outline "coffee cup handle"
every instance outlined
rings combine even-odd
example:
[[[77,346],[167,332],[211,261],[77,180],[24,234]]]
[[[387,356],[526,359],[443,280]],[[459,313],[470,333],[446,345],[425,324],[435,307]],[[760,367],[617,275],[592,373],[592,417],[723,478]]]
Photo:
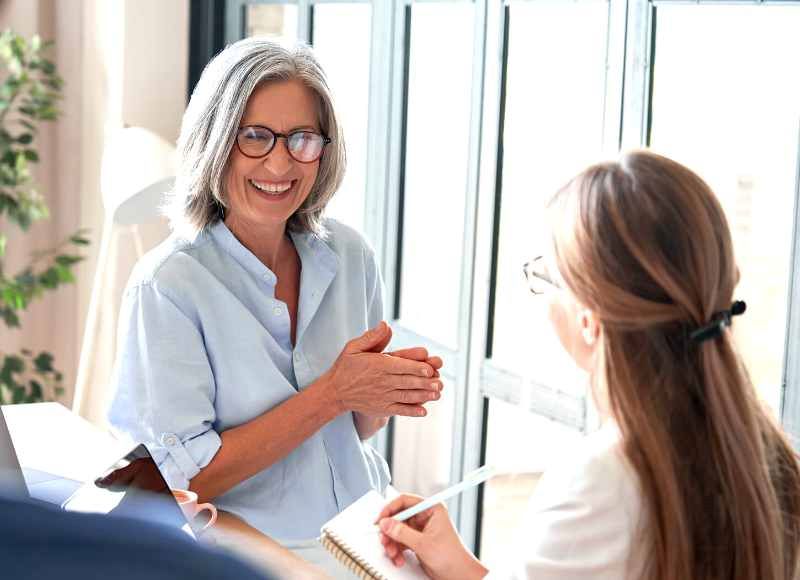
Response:
[[[217,508],[213,504],[209,503],[202,503],[197,505],[197,514],[204,510],[209,510],[210,514],[210,518],[206,525],[202,529],[201,531],[204,531],[211,527],[216,522],[217,518]]]

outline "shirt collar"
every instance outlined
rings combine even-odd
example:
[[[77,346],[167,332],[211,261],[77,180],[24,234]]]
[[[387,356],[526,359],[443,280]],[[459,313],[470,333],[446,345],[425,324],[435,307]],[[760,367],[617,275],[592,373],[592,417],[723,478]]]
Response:
[[[308,232],[290,232],[294,244],[302,263],[300,287],[299,304],[295,346],[300,345],[304,334],[314,317],[322,301],[338,270],[339,264],[339,257],[327,242]]]
[[[339,265],[339,257],[326,241],[309,232],[289,232],[301,262],[301,274],[296,344],[299,344],[303,334],[313,318],[328,288],[336,275]],[[221,219],[209,228],[210,236],[249,273],[265,281],[274,291],[277,281],[276,275],[236,238]]]
[[[265,281],[266,283],[274,288],[277,282],[276,275],[266,266],[247,248],[237,239],[221,219],[211,226],[209,230],[211,237],[247,271],[254,276]]]

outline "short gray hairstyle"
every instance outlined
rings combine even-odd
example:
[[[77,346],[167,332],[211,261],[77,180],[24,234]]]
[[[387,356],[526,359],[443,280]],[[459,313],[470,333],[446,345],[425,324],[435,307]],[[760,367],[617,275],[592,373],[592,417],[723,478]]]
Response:
[[[173,229],[190,237],[221,219],[226,202],[223,193],[228,161],[247,102],[255,88],[261,84],[273,81],[299,80],[317,96],[320,131],[332,140],[321,158],[317,177],[308,197],[287,223],[289,231],[309,231],[321,237],[325,236],[322,217],[325,207],[341,184],[346,165],[346,155],[343,135],[334,110],[333,101],[324,73],[311,49],[303,44],[286,45],[261,38],[253,37],[241,40],[225,48],[205,68],[194,90],[183,118],[178,145],[178,165],[174,190],[168,194],[165,209]]]

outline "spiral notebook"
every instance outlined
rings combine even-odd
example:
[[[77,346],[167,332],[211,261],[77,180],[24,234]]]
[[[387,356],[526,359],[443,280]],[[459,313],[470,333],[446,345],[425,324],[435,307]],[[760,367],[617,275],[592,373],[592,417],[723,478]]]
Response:
[[[411,580],[428,579],[413,553],[406,551],[404,555],[406,562],[402,567],[396,567],[386,556],[377,531],[373,531],[372,525],[387,502],[385,498],[375,491],[370,491],[323,526],[319,542],[358,578],[366,580]]]

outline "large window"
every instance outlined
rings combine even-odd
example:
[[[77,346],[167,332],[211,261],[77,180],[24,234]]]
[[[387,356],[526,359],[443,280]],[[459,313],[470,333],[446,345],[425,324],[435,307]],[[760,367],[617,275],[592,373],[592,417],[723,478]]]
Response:
[[[319,4],[313,6],[313,24],[311,35],[313,46],[329,79],[339,120],[343,128],[347,149],[347,171],[343,182],[328,208],[329,215],[360,230],[364,229],[366,181],[367,133],[369,94],[371,11],[369,3],[349,3]],[[348,34],[341,34],[346,29]]]
[[[329,209],[334,216],[365,232],[381,258],[394,347],[422,344],[445,359],[444,394],[425,419],[396,419],[379,444],[391,462],[397,488],[425,494],[434,492],[484,462],[495,464],[500,474],[480,490],[457,497],[448,506],[463,535],[491,563],[500,561],[541,473],[556,458],[569,458],[572,446],[596,425],[584,377],[559,347],[540,302],[526,290],[521,264],[539,253],[547,233],[543,210],[544,200],[586,163],[628,148],[648,146],[696,169],[719,195],[731,227],[742,278],[736,296],[748,302],[748,314],[736,321],[738,344],[759,391],[792,434],[800,435],[800,236],[797,229],[800,114],[800,2],[762,0],[727,2],[668,0],[225,0],[227,42],[249,34],[293,37],[312,43],[329,77],[349,149],[347,178]]]
[[[698,170],[720,198],[732,230],[741,279],[736,294],[748,304],[747,314],[736,325],[736,338],[756,387],[777,413],[780,409],[790,261],[792,248],[794,193],[796,185],[797,140],[800,127],[800,75],[788,72],[800,70],[800,14],[798,7],[717,6],[668,5],[657,8],[650,146]]]
[[[493,326],[489,344],[492,366],[531,382],[521,385],[516,406],[507,403],[494,390],[497,374],[486,375],[485,384],[489,394],[486,462],[498,467],[499,475],[487,485],[483,503],[482,554],[492,560],[508,544],[509,519],[524,513],[528,495],[542,470],[579,435],[579,430],[561,427],[557,422],[532,415],[535,391],[561,392],[582,406],[587,389],[587,378],[572,362],[551,329],[547,314],[547,300],[531,295],[522,274],[523,263],[542,253],[548,234],[542,211],[547,199],[576,172],[599,157],[603,149],[608,2],[591,0],[580,2],[517,2],[509,5],[505,23],[506,43],[504,109],[496,196],[500,208],[493,307]],[[518,453],[523,440],[527,453]]]

